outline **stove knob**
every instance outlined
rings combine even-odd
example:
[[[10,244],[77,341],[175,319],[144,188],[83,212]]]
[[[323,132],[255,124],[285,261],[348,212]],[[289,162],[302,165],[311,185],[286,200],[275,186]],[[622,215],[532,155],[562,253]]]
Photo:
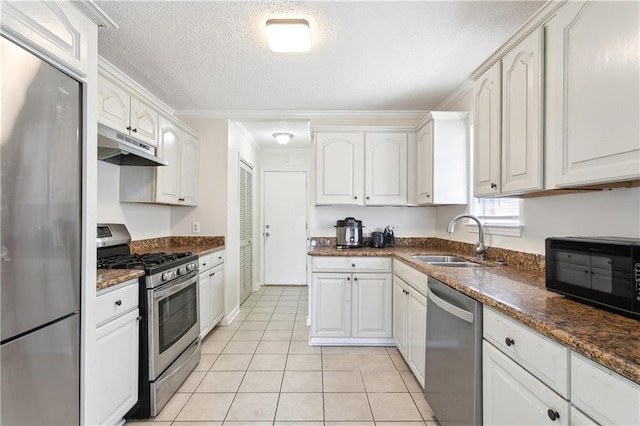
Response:
[[[167,272],[162,274],[162,281],[167,281],[171,279],[171,273],[169,272]]]
[[[187,273],[187,268],[185,267],[180,267],[178,271],[178,275],[183,275]]]
[[[193,271],[196,267],[194,263],[189,263],[187,266],[187,270],[189,271]]]

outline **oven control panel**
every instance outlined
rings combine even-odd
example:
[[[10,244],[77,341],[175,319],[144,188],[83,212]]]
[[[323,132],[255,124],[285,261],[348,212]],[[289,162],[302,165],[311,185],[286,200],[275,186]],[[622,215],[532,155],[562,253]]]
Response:
[[[197,262],[191,262],[176,268],[162,273],[161,278],[163,282],[170,281],[178,277],[186,274],[189,272],[197,270]]]

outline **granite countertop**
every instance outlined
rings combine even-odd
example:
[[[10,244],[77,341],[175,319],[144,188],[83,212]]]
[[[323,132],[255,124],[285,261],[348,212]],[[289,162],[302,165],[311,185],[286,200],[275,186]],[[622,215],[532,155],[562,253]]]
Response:
[[[312,256],[391,256],[477,300],[517,320],[556,341],[635,382],[640,384],[640,321],[570,300],[558,294],[546,290],[544,274],[539,271],[530,271],[507,266],[495,266],[495,262],[489,261],[481,262],[490,267],[480,268],[455,268],[430,265],[411,259],[414,254],[439,254],[454,255],[476,261],[472,256],[444,250],[436,250],[431,247],[410,247],[341,249],[323,246],[309,248],[308,254]]]
[[[203,256],[225,248],[224,239],[209,238],[206,242],[197,243],[192,240],[194,239],[175,237],[164,239],[148,240],[132,242],[131,247],[132,253],[142,254],[154,252],[176,253],[179,252],[191,252],[199,256]],[[144,275],[144,271],[140,270],[104,269],[97,269],[97,291],[102,290]]]

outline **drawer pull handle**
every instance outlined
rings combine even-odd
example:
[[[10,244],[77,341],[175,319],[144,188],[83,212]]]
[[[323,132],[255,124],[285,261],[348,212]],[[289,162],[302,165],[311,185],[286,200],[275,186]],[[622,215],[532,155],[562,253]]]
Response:
[[[352,267],[355,267],[357,265],[353,264],[352,263]]]
[[[505,339],[505,344],[510,347],[511,346],[515,344],[515,341],[512,339],[508,337],[506,338]]]
[[[212,276],[211,277],[215,275],[215,273],[212,273],[208,276]]]
[[[560,416],[558,412],[553,410],[554,409],[548,409],[547,413],[550,419],[553,421],[560,418]]]
[[[121,300],[117,300],[115,303],[115,305],[120,306],[122,305],[122,301]]]
[[[207,265],[206,263],[203,263],[202,267],[203,265],[203,267]]]
[[[357,277],[354,277],[354,281],[357,281],[358,280]]]
[[[347,277],[347,281],[350,281],[352,279],[349,277]]]

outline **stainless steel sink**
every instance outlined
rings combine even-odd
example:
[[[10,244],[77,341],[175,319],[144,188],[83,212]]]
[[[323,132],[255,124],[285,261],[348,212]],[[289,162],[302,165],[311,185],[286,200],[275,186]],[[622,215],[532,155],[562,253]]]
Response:
[[[424,255],[415,255],[417,256],[412,256],[415,260],[436,266],[455,267],[481,267],[485,265],[482,265],[477,263],[471,262],[465,259],[452,256],[425,255]]]

